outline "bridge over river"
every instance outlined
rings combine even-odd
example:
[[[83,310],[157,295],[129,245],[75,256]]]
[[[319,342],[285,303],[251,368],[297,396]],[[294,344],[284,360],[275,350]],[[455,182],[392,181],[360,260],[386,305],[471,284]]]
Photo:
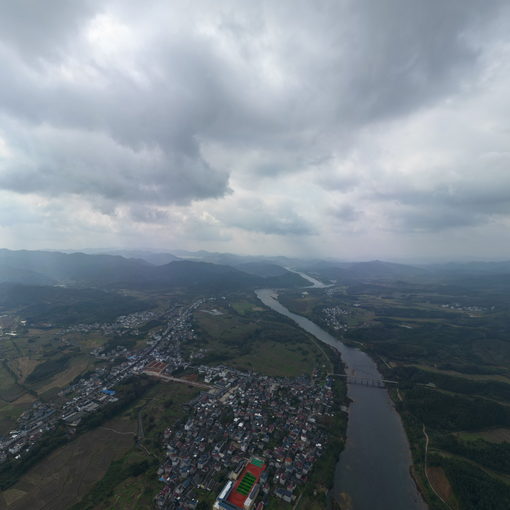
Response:
[[[384,388],[388,385],[398,385],[398,381],[382,379],[364,376],[355,375],[351,374],[341,374],[331,373],[327,375],[334,377],[344,378],[348,384],[353,384],[373,387],[380,388]]]

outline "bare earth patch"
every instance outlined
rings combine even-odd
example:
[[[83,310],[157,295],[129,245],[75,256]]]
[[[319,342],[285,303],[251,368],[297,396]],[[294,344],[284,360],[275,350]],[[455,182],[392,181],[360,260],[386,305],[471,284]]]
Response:
[[[450,502],[453,495],[452,489],[448,479],[442,467],[428,467],[427,470],[429,479],[432,485],[437,492],[445,501]]]
[[[499,428],[497,429],[487,430],[479,433],[479,436],[483,439],[487,441],[495,443],[510,442],[510,429],[506,428]]]
[[[20,357],[12,361],[12,366],[13,370],[17,373],[21,383],[24,383],[27,376],[34,370],[37,365],[41,363],[39,360],[33,359],[26,357]]]
[[[42,394],[54,388],[62,388],[68,385],[74,379],[79,375],[86,371],[89,366],[89,360],[83,358],[76,361],[67,369],[58,374],[52,378],[50,382],[49,382],[42,387],[37,390],[38,394]]]

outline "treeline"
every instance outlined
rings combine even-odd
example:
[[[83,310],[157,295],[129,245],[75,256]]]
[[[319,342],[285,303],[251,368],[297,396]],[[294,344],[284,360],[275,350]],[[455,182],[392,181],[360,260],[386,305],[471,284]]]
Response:
[[[496,353],[503,360],[510,356],[510,342],[504,343],[487,339],[487,332],[481,329],[437,323],[416,324],[411,328],[402,328],[402,322],[391,318],[377,318],[378,325],[354,329],[347,332],[346,337],[352,340],[367,344],[372,351],[380,355],[389,357],[393,360],[409,363],[415,363],[422,359],[431,362],[440,363],[447,359],[454,363],[461,363],[469,365],[479,364],[485,360],[492,360]]]
[[[335,415],[332,417],[326,417],[321,423],[327,431],[328,439],[327,447],[324,450],[311,471],[309,479],[305,485],[301,507],[308,508],[308,504],[316,505],[321,502],[325,509],[329,508],[328,499],[328,494],[334,483],[335,470],[338,459],[345,446],[346,433],[348,420],[348,415],[341,410],[341,406],[347,404],[347,390],[345,382],[338,379],[333,380],[333,390]]]
[[[423,384],[432,383],[447,391],[470,395],[480,395],[498,400],[510,400],[510,384],[497,381],[477,381],[461,377],[438,373],[419,369],[415,367],[405,367],[401,366],[393,368],[392,376],[398,379],[402,388],[409,388],[417,384]]]
[[[148,390],[158,383],[156,381],[145,376],[133,376],[116,387],[118,402],[111,403],[95,412],[84,417],[77,428],[78,432],[83,432],[97,427],[109,419],[123,411],[135,401],[145,394]]]
[[[70,360],[72,356],[69,354],[63,354],[53,359],[49,359],[38,365],[35,368],[28,376],[25,381],[28,384],[34,384],[46,379],[50,378],[68,368]]]
[[[112,495],[115,488],[122,482],[128,478],[138,476],[157,465],[157,461],[153,459],[149,460],[144,460],[130,464],[126,464],[123,459],[112,462],[103,478],[95,484],[91,491],[78,503],[72,506],[70,510],[91,510],[96,508],[99,503],[106,500]]]
[[[471,441],[466,441],[460,440],[452,435],[440,436],[434,443],[434,446],[447,451],[467,458],[490,469],[504,473],[510,474],[510,443],[506,443],[494,444],[480,439]]]
[[[445,431],[468,430],[476,430],[491,427],[510,427],[510,408],[486,399],[474,397],[464,397],[446,394],[426,387],[415,387],[405,392],[404,407],[428,427]]]
[[[482,470],[466,462],[451,458],[447,458],[436,456],[430,456],[430,465],[440,465],[444,469],[451,484],[456,497],[460,504],[459,507],[463,510],[508,510],[510,507],[510,486],[488,475]]]

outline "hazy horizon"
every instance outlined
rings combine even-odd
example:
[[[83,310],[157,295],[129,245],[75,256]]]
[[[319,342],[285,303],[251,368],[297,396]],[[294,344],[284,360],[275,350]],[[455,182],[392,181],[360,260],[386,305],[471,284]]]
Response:
[[[194,250],[186,250],[181,248],[167,249],[140,247],[128,247],[80,248],[43,248],[37,249],[25,248],[13,249],[0,246],[0,250],[7,249],[13,251],[30,251],[57,252],[69,254],[74,253],[81,253],[93,255],[107,254],[120,255],[129,258],[133,257],[128,253],[171,255],[184,259],[193,259],[192,255],[202,252],[211,255],[229,256],[259,259],[270,259],[285,258],[297,260],[320,260],[325,262],[342,263],[383,262],[398,264],[424,266],[438,264],[503,263],[510,262],[510,257],[506,258],[502,257],[484,258],[471,257],[467,256],[454,258],[442,257],[402,258],[394,257],[384,258],[375,256],[363,258],[364,257],[343,258],[331,256],[301,256],[294,254],[270,253],[263,254],[254,252],[224,252],[200,249]]]

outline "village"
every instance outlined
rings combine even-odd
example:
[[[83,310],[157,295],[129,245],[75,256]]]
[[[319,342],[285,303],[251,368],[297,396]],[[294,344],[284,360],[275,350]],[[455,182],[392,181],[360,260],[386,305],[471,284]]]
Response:
[[[352,315],[352,311],[348,309],[341,306],[336,306],[332,307],[326,307],[322,309],[323,319],[327,326],[335,330],[345,330],[343,331],[349,330],[348,317]]]
[[[124,361],[116,363],[118,350],[114,356],[110,353],[103,358],[111,361],[110,366],[98,368],[87,376],[61,390],[55,402],[45,403],[38,400],[18,418],[16,429],[9,432],[6,436],[0,437],[0,463],[13,459],[19,461],[30,453],[46,434],[56,429],[59,424],[64,423],[71,435],[85,417],[117,401],[116,392],[112,388],[129,377],[143,372],[145,366],[155,361],[165,361],[169,371],[187,367],[190,363],[185,361],[181,353],[181,344],[194,338],[190,320],[193,311],[205,301],[201,299],[188,306],[174,305],[163,313],[159,318],[167,323],[163,331],[149,335],[146,347],[140,351],[132,352],[121,350]],[[152,312],[144,312],[118,318],[114,327],[111,323],[103,326],[110,331],[113,326],[116,333],[136,328],[155,316]],[[78,325],[78,329],[89,330],[85,325]],[[100,357],[96,349],[91,354]],[[93,328],[104,327],[96,324]]]
[[[216,493],[230,480],[236,480],[251,457],[256,456],[262,459],[266,467],[260,477],[258,501],[255,496],[250,503],[250,509],[256,503],[266,503],[271,494],[289,503],[295,500],[299,487],[305,483],[315,462],[320,455],[327,440],[326,434],[319,425],[322,416],[332,414],[333,399],[332,382],[329,378],[325,380],[314,373],[311,378],[273,378],[252,373],[241,372],[230,368],[200,366],[199,371],[205,382],[213,384],[217,389],[200,395],[192,404],[188,420],[174,430],[166,429],[164,437],[164,446],[167,459],[160,467],[158,473],[165,486],[155,500],[159,509],[170,510],[196,508],[198,502],[196,488]],[[220,508],[239,508],[227,503]]]
[[[114,388],[125,379],[143,374],[165,381],[176,381],[199,387],[203,391],[188,405],[189,413],[187,421],[174,429],[165,430],[162,446],[166,459],[157,472],[163,487],[155,500],[156,507],[164,510],[196,508],[199,501],[197,489],[216,496],[229,480],[234,481],[247,465],[247,459],[255,455],[264,460],[264,468],[251,499],[250,508],[257,502],[261,509],[271,496],[289,503],[295,501],[300,487],[304,484],[327,439],[326,433],[319,425],[321,417],[331,415],[333,403],[332,381],[323,374],[313,373],[311,377],[277,378],[239,371],[229,367],[197,365],[202,353],[200,348],[188,349],[185,356],[181,347],[193,345],[196,335],[192,326],[192,312],[214,298],[196,300],[190,306],[174,305],[156,318],[166,325],[147,336],[146,347],[135,352],[120,347],[110,352],[98,347],[89,354],[109,363],[61,390],[54,402],[37,401],[18,418],[17,428],[0,440],[0,463],[9,460],[22,461],[50,434],[63,425],[71,436],[82,422],[108,405],[118,401],[119,396]],[[143,312],[119,318],[112,324],[93,324],[94,328],[118,334],[140,328],[146,322],[155,318],[154,313]],[[196,377],[183,379],[173,375],[191,367]],[[216,502],[223,508],[237,508],[220,499]],[[89,325],[77,325],[72,330],[89,331]]]

